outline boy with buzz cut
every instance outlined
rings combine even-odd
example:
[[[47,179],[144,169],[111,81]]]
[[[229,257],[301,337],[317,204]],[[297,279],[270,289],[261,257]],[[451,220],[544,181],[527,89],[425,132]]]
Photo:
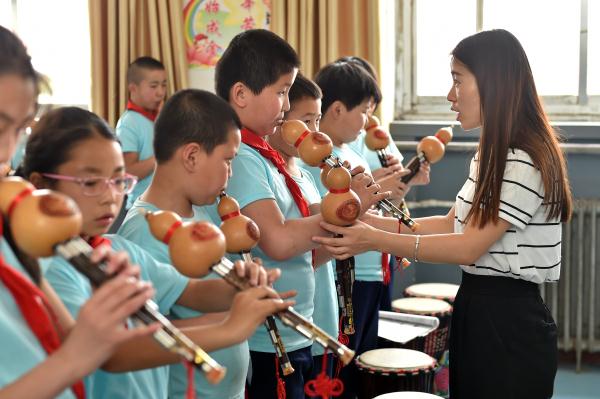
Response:
[[[154,148],[157,164],[153,180],[147,190],[134,203],[117,233],[144,247],[156,259],[162,262],[171,263],[167,246],[153,237],[144,216],[145,211],[169,210],[177,213],[185,221],[208,221],[219,224],[210,218],[203,205],[212,204],[225,187],[231,172],[231,162],[238,150],[240,143],[240,121],[236,114],[225,101],[213,94],[205,91],[191,89],[178,92],[166,103],[155,125]],[[227,368],[226,377],[217,385],[209,384],[202,373],[195,373],[195,387],[198,398],[207,399],[243,399],[249,360],[248,343],[244,341],[240,344],[211,353],[215,360]],[[187,385],[187,372],[182,364],[170,366],[169,383],[169,397],[176,398],[185,397]],[[176,306],[172,309],[172,316],[177,319],[200,318],[206,323],[213,323],[224,319],[224,314],[201,314],[186,307]]]
[[[333,153],[343,161],[348,161],[352,167],[362,166],[367,173],[371,173],[369,165],[348,143],[355,141],[367,122],[368,113],[375,98],[381,97],[377,83],[364,69],[353,64],[344,62],[337,62],[324,66],[315,77],[315,81],[322,91],[323,95],[321,108],[323,116],[320,125],[320,130],[329,136],[334,144]],[[380,301],[383,291],[383,277],[381,253],[372,251],[355,256],[355,282],[353,288],[353,297],[355,334],[349,336],[349,347],[356,351],[357,355],[377,347],[378,324],[378,313]],[[340,376],[345,386],[342,398],[355,398],[356,392],[357,368],[352,363],[341,370]],[[308,167],[317,182],[322,195],[328,192],[319,179],[320,168]]]
[[[165,99],[167,79],[165,68],[161,62],[151,57],[139,57],[128,66],[127,79],[129,98],[126,109],[117,122],[116,133],[121,143],[127,172],[137,177],[138,182],[134,190],[128,197],[126,207],[129,208],[137,198],[143,193],[150,183],[155,166],[155,161],[153,147],[153,134],[154,122],[161,106]]]
[[[389,199],[401,207],[402,207],[405,196],[412,186],[429,184],[429,166],[421,167],[415,177],[407,184],[401,182],[401,176],[405,173],[406,169],[402,166],[403,156],[392,139],[386,149],[387,155],[387,166],[383,167],[375,151],[368,148],[365,143],[366,133],[364,128],[357,139],[348,145],[361,155],[363,159],[367,162],[371,169],[374,179],[379,183],[383,190],[389,190],[392,194]],[[387,254],[382,254],[382,265],[389,261],[388,276],[390,277],[384,280],[385,288],[383,292],[380,310],[391,311],[391,304],[393,292],[394,278],[394,268],[395,257],[392,257]],[[356,56],[348,56],[340,58],[334,62],[345,62],[352,63],[364,68],[367,73],[378,83],[378,77],[374,67],[366,59]],[[375,97],[371,108],[368,115],[373,115],[378,106],[382,102],[382,97]]]
[[[311,178],[298,178],[282,145],[275,149],[264,139],[274,134],[284,119],[284,114],[290,110],[288,94],[297,74],[299,62],[295,52],[288,43],[270,31],[257,29],[244,32],[234,38],[217,64],[215,77],[217,94],[228,101],[240,118],[242,125],[242,142],[238,155],[232,162],[233,173],[226,192],[238,200],[242,213],[255,221],[261,232],[260,240],[253,254],[262,259],[265,268],[282,268],[281,278],[273,285],[278,292],[297,289],[295,309],[309,320],[313,317],[315,282],[314,268],[324,263],[331,257],[317,246],[311,238],[325,234],[320,225],[322,219],[320,214],[311,214],[309,192],[317,193]],[[283,387],[287,399],[305,399],[304,386],[313,373],[312,341],[277,322],[279,330],[294,371],[291,375],[281,376],[277,359],[266,330],[259,328],[249,340],[252,375],[249,387],[249,399],[261,399],[280,398],[279,392]],[[360,172],[355,179],[361,200],[368,204],[388,194],[373,195],[376,189],[367,188],[367,177]]]

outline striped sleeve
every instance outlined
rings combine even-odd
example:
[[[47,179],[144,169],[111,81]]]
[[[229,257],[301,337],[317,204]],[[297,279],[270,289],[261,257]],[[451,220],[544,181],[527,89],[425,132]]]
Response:
[[[536,213],[542,202],[544,195],[544,189],[541,174],[532,162],[528,154],[517,149],[515,153],[509,152],[502,184],[500,199],[499,217],[509,222],[520,229],[524,229]]]

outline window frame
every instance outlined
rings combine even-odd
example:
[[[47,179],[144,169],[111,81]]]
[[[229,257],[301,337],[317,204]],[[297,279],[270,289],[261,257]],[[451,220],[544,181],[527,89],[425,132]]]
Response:
[[[453,119],[455,115],[450,111],[448,102],[444,96],[417,96],[416,89],[417,74],[416,57],[416,0],[397,0],[397,10],[396,23],[398,34],[398,39],[396,43],[397,64],[396,77],[396,99],[394,113],[396,120],[441,120]],[[579,0],[581,16],[580,24],[579,71],[578,95],[540,96],[546,111],[551,119],[556,120],[579,121],[600,121],[600,95],[591,95],[587,94],[588,52],[588,0]],[[484,0],[476,0],[476,31],[481,32],[483,25],[483,12]]]

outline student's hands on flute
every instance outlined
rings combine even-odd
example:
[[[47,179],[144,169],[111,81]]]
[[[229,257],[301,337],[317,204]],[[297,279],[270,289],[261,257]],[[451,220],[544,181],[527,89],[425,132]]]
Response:
[[[149,282],[139,280],[140,270],[139,266],[131,264],[126,253],[122,252],[114,252],[106,246],[102,246],[95,249],[92,255],[92,260],[96,262],[103,260],[106,264],[106,273],[115,276],[96,289],[92,296],[80,309],[76,322],[70,330],[64,343],[59,350],[61,356],[77,365],[80,370],[84,375],[92,371],[108,359],[119,344],[129,340],[153,334],[160,326],[157,324],[126,327],[127,318],[136,311],[148,300],[154,296],[155,290]]]
[[[289,291],[282,293],[278,293],[269,287],[264,286],[260,286],[241,291],[235,295],[228,317],[224,322],[227,331],[235,331],[236,338],[241,342],[253,334],[257,327],[263,324],[267,316],[272,315],[285,310],[289,307],[294,305],[295,301],[287,299],[296,295],[296,291]]]
[[[361,165],[352,169],[350,172],[352,176],[351,184],[351,188],[358,196],[361,202],[361,214],[362,214],[372,207],[377,203],[382,200],[389,198],[391,192],[383,191],[382,190],[379,184],[374,183],[373,177],[369,174],[365,172],[365,170]]]
[[[262,265],[262,260],[259,258],[253,258],[253,262],[235,261],[234,266],[235,272],[238,277],[246,278],[252,286],[271,286],[280,276],[282,271],[278,268],[270,269],[265,269]]]
[[[419,170],[416,175],[412,178],[408,184],[410,186],[425,185],[429,184],[430,180],[430,163],[426,161],[421,164]]]
[[[383,167],[376,169],[372,171],[373,178],[377,181],[386,176],[394,173],[403,170],[403,167],[398,158],[392,154],[386,154],[387,167]]]
[[[402,200],[410,188],[409,185],[402,182],[401,179],[404,175],[408,174],[411,171],[404,169],[385,176],[376,181],[379,186],[380,186],[382,191],[390,192],[389,198],[393,200]]]

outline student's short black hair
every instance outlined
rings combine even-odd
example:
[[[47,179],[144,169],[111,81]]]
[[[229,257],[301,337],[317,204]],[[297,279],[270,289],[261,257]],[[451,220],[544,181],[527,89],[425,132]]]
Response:
[[[143,79],[143,70],[165,70],[164,65],[158,60],[148,56],[144,56],[138,58],[131,63],[128,68],[127,73],[127,83],[129,84],[133,83],[138,85]]]
[[[302,74],[298,73],[295,80],[288,93],[290,105],[295,102],[304,98],[309,98],[317,100],[322,98],[322,92],[318,85],[313,81],[309,79]]]
[[[376,80],[378,80],[378,77],[374,67],[370,62],[363,58],[358,56],[345,56],[337,59],[335,62],[347,62],[356,64],[362,67]]]
[[[353,63],[343,62],[333,62],[320,69],[315,77],[315,81],[319,86],[323,92],[322,105],[322,112],[324,116],[328,109],[336,100],[342,102],[347,109],[351,110],[366,100],[372,98],[376,99],[381,97],[381,93],[376,81],[373,78],[365,69]]]
[[[170,160],[177,149],[188,143],[196,143],[202,146],[205,152],[210,154],[216,146],[225,143],[228,139],[230,130],[234,128],[241,129],[241,123],[238,116],[228,103],[214,94],[207,91],[195,89],[186,89],[178,92],[167,101],[161,111],[155,123],[154,130],[154,150],[156,159],[159,164]]]
[[[370,62],[363,58],[358,56],[346,56],[338,59],[334,62],[344,62],[353,63],[362,67],[370,74],[377,83],[378,81],[378,76],[373,65]],[[378,97],[374,97],[374,101],[376,105],[380,104],[382,99],[381,95]]]
[[[241,33],[235,36],[216,65],[215,76],[215,83],[216,93],[222,98],[229,101],[229,93],[232,86],[237,82],[241,82],[249,88],[254,94],[258,94],[266,87],[273,84],[283,75],[291,72],[300,65],[298,56],[293,48],[283,39],[270,31],[262,29],[253,29]]]

